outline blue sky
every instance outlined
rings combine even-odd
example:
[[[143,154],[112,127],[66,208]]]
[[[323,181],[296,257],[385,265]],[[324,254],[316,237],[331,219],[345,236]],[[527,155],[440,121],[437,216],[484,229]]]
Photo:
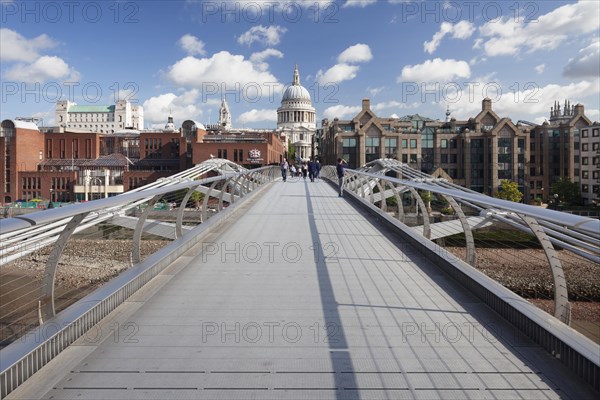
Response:
[[[215,123],[222,94],[230,104],[235,127],[274,128],[282,86],[290,84],[295,62],[299,65],[302,84],[310,91],[318,118],[350,118],[358,112],[362,98],[368,97],[375,112],[381,116],[400,116],[417,113],[442,120],[447,106],[458,120],[476,115],[486,94],[500,116],[543,122],[555,100],[583,103],[591,120],[600,120],[600,38],[600,2],[589,0],[577,2],[548,1],[500,2],[431,2],[391,0],[228,1],[154,1],[26,2],[0,0],[1,12],[0,50],[2,90],[1,119],[35,115],[44,119],[44,125],[53,125],[55,102],[59,97],[81,104],[114,104],[115,98],[127,98],[144,106],[146,127],[163,126],[171,109],[177,125],[189,118],[205,123]]]

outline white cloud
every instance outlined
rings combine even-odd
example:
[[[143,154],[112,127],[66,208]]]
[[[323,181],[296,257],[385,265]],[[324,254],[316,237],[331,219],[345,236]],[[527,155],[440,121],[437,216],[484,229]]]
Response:
[[[281,39],[281,35],[287,31],[287,28],[276,25],[266,27],[262,25],[254,26],[249,30],[242,34],[238,39],[238,43],[242,45],[251,45],[254,41],[267,45],[271,46],[279,44]]]
[[[371,97],[375,97],[385,89],[385,85],[380,87],[373,88],[369,87],[368,86],[367,91],[370,93]]]
[[[349,47],[342,52],[338,57],[338,63],[354,63],[367,62],[372,59],[372,54],[369,46],[365,44],[360,44],[360,43]]]
[[[394,113],[390,115],[390,118],[399,118],[398,114]]]
[[[0,61],[13,61],[32,62],[40,56],[39,52],[56,46],[58,44],[55,41],[45,34],[43,34],[32,39],[28,39],[15,31],[5,28],[0,28]]]
[[[377,103],[372,106],[371,109],[376,112],[380,112],[384,110],[393,109],[409,109],[416,108],[423,105],[417,102],[410,103],[402,102],[394,100],[389,101]]]
[[[250,123],[261,122],[263,121],[268,122],[277,122],[277,109],[253,109],[243,113],[237,118],[237,122],[243,125]]]
[[[600,76],[600,40],[596,37],[590,45],[580,50],[578,56],[569,60],[563,71],[564,76],[577,78],[586,77],[596,77]]]
[[[363,109],[359,106],[354,106],[337,105],[326,108],[323,112],[323,117],[332,120],[335,118],[344,119],[349,117],[353,117],[359,113]]]
[[[259,52],[254,53],[250,56],[250,60],[255,66],[259,71],[267,71],[269,66],[265,61],[269,57],[283,58],[284,54],[280,51],[272,48],[269,48]]]
[[[402,70],[401,75],[397,77],[397,82],[448,82],[457,78],[469,78],[471,74],[470,68],[468,63],[464,61],[459,61],[452,59],[443,60],[439,58],[431,60],[427,60],[422,64],[405,66]]]
[[[196,105],[198,99],[199,93],[198,89],[193,89],[178,95],[171,93],[167,93],[152,97],[143,102],[144,113],[144,117],[149,126],[159,127],[163,128],[170,113],[172,113],[176,126],[180,125],[185,119],[194,119],[198,120],[202,114],[202,110]]]
[[[79,73],[68,65],[65,61],[58,57],[52,56],[42,56],[29,65],[20,63],[15,65],[5,72],[6,79],[17,80],[27,82],[45,82],[49,80],[57,80],[62,79],[70,81],[75,81],[79,80]]]
[[[355,65],[350,65],[350,63],[369,62],[372,58],[372,54],[368,45],[360,43],[349,47],[339,54],[337,59],[338,63],[324,72],[321,70],[318,71],[315,78],[318,83],[322,85],[333,83],[335,84],[346,80],[350,80],[355,78],[360,67]]]
[[[466,39],[470,37],[475,30],[474,26],[471,22],[463,20],[454,25],[448,22],[443,22],[440,27],[439,31],[435,33],[431,41],[424,42],[424,51],[430,54],[434,52],[438,47],[445,36],[449,34],[456,39]]]
[[[232,90],[237,87],[243,88],[244,85],[251,84],[260,86],[265,95],[274,86],[279,84],[277,80],[270,72],[257,69],[251,61],[247,60],[241,55],[233,55],[226,51],[221,51],[208,58],[185,57],[169,67],[167,74],[168,78],[178,85],[183,86],[199,88],[205,88],[209,85]]]
[[[529,52],[540,50],[552,50],[556,48],[570,37],[596,32],[598,28],[598,22],[597,17],[600,13],[600,2],[594,1],[581,1],[577,3],[561,6],[546,14],[539,16],[536,21],[526,21],[525,15],[517,20],[511,16],[497,20],[490,21],[479,27],[479,33],[485,40],[483,47],[485,52],[488,56],[515,55],[525,49]]]
[[[492,90],[485,94],[493,100],[493,110],[502,117],[508,117],[515,121],[522,118],[537,121],[536,118],[543,120],[548,118],[550,109],[556,99],[573,99],[574,104],[587,97],[597,98],[600,91],[600,81],[596,79],[591,81],[583,81],[566,85],[551,84],[541,87],[530,85],[515,93],[512,89],[499,87],[502,91],[494,94]],[[463,89],[457,100],[449,103],[452,111],[452,116],[458,119],[465,119],[473,116],[481,111],[482,90],[488,82],[482,79],[474,79],[475,84]],[[445,102],[440,102],[440,107],[445,109]],[[470,97],[470,93],[476,95]]]
[[[346,64],[337,64],[324,72],[321,70],[317,71],[316,79],[320,85],[331,84],[331,83],[336,84],[346,80],[350,80],[355,78],[360,67]]]
[[[535,71],[539,74],[543,74],[545,70],[545,64],[540,64],[535,67]]]
[[[204,47],[205,43],[200,40],[196,37],[190,34],[186,34],[179,39],[178,43],[184,51],[186,51],[188,55],[202,55],[206,54]]]
[[[346,0],[342,7],[361,7],[363,8],[369,5],[375,4],[378,0]]]

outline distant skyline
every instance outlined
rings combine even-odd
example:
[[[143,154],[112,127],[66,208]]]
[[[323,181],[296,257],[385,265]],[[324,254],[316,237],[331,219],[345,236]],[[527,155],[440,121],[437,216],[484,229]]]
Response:
[[[1,120],[31,116],[43,118],[44,125],[54,125],[55,102],[61,99],[83,104],[114,104],[119,97],[143,105],[146,127],[163,127],[171,109],[177,126],[189,118],[207,124],[217,122],[219,106],[224,95],[230,106],[234,127],[275,128],[282,87],[291,83],[295,63],[299,66],[301,82],[311,94],[319,123],[322,118],[351,118],[360,110],[362,98],[370,97],[372,109],[381,117],[416,114],[443,120],[448,106],[456,119],[467,119],[481,111],[481,100],[487,95],[498,115],[540,123],[547,119],[555,100],[585,104],[586,115],[593,121],[600,121],[600,2],[592,0],[573,2],[556,1],[492,2],[376,0],[216,1],[127,1],[27,2],[0,0]]]

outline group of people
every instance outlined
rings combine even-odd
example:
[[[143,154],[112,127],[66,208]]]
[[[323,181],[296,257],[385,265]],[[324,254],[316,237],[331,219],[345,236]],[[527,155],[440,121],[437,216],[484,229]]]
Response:
[[[308,175],[312,183],[319,178],[321,166],[318,160],[311,159],[308,163],[306,162],[302,163],[297,169],[295,165],[289,165],[286,159],[283,159],[280,165],[283,181],[286,182],[288,170],[290,171],[291,176],[303,176],[304,180]],[[339,190],[339,197],[343,197],[344,170],[346,166],[346,162],[341,158],[337,158],[336,173],[338,178]]]
[[[320,174],[321,166],[318,160],[311,159],[310,161],[301,163],[297,168],[294,164],[289,164],[284,158],[280,165],[282,174],[283,182],[287,181],[288,169],[291,177],[296,176],[303,177],[305,180],[308,176],[312,183],[313,182],[318,179]]]

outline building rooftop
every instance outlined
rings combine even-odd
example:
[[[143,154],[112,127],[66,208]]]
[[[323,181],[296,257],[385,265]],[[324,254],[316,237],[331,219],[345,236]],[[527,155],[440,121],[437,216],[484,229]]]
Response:
[[[104,112],[108,113],[110,112],[114,113],[115,109],[115,105],[106,106],[108,105],[74,105],[69,107],[69,112],[96,113]]]

